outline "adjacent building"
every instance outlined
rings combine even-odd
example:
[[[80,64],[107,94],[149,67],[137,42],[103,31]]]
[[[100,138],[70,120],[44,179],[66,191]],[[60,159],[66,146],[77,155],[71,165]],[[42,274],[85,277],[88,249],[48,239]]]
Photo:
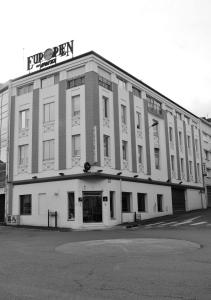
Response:
[[[56,211],[58,227],[76,228],[107,226],[133,221],[135,217],[145,219],[179,212],[207,207],[202,169],[205,152],[203,138],[208,131],[211,136],[210,124],[196,116],[144,83],[96,53],[92,51],[58,64],[12,80],[5,90],[0,90],[1,108],[1,161],[7,161],[8,171],[6,201],[6,215],[15,216],[20,225],[54,226]],[[7,119],[9,106],[9,122],[4,126],[3,114]]]

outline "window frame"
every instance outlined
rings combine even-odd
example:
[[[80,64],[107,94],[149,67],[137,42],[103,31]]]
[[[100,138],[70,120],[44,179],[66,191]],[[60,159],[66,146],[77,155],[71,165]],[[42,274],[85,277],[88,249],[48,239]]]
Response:
[[[81,135],[79,134],[74,134],[76,135],[72,135],[72,157],[80,157],[81,155]],[[76,145],[80,145],[79,146],[79,149],[76,149]],[[77,142],[76,140],[77,138],[78,140]],[[77,143],[78,141],[78,144]]]
[[[52,102],[44,103],[43,106],[43,121],[44,125],[46,123],[54,122],[55,120],[55,103],[53,100]]]
[[[147,211],[146,206],[146,200],[147,194],[145,193],[137,193],[137,208],[138,212],[145,212]],[[143,204],[142,202],[143,200]],[[139,198],[140,197],[142,198]]]
[[[20,213],[20,215],[32,215],[32,194],[22,194],[24,195],[19,195]],[[24,207],[25,205],[24,200],[29,200],[29,206],[28,210],[25,208]],[[24,199],[24,197],[27,197],[25,196],[29,196],[29,199]]]
[[[71,191],[69,192],[67,192],[68,208],[68,220],[75,220],[75,193]],[[73,203],[70,203],[70,201],[72,201],[73,199]],[[69,196],[73,196],[72,198]]]
[[[163,212],[163,194],[157,194],[157,211],[159,212]]]
[[[51,161],[55,159],[55,141],[54,139],[51,139],[43,141],[43,161]],[[44,148],[47,147],[48,147],[48,149]],[[46,154],[46,153],[48,153],[47,157]]]

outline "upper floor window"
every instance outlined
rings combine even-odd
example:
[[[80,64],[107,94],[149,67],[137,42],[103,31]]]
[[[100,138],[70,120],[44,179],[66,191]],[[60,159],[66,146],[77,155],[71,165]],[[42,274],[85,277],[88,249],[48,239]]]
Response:
[[[21,87],[18,87],[17,90],[17,94],[18,96],[29,93],[33,91],[33,84],[28,84]]]
[[[19,148],[19,153],[18,164],[21,165],[27,165],[28,163],[28,144],[24,144],[26,145],[20,145]]]
[[[80,136],[78,133],[77,135],[73,135],[72,138],[72,155],[73,157],[78,156],[80,156],[81,152],[80,141]]]
[[[209,151],[205,150],[204,149],[205,159],[205,160],[209,161]]]
[[[104,135],[104,156],[106,157],[110,157],[110,137],[106,135]]]
[[[112,91],[112,82],[104,77],[99,75],[98,80],[99,85],[111,91]]]
[[[123,89],[126,89],[126,82],[123,78],[117,77],[119,87]]]
[[[19,127],[20,129],[24,129],[29,128],[29,109],[25,109],[27,110],[23,110],[19,112],[20,121],[20,125]]]
[[[44,108],[43,106],[44,112],[44,119],[43,117],[44,123],[54,121],[55,119],[54,106],[54,102],[50,102],[52,103],[48,103],[44,104]]]
[[[192,165],[192,161],[189,161],[189,170],[191,177],[193,174]]]
[[[127,160],[128,157],[127,150],[128,152],[127,147],[127,141],[124,141],[123,139],[122,144],[122,154],[123,160]]]
[[[76,96],[72,96],[72,117],[79,116],[80,114],[80,95],[74,95]]]
[[[169,136],[170,142],[173,142],[173,128],[171,127],[169,127]]]
[[[174,159],[174,155],[171,155],[171,168],[174,173],[175,170],[175,166]]]
[[[69,80],[68,79],[67,85],[67,89],[68,89],[79,86],[85,84],[85,76],[81,76],[83,77],[79,77]]]
[[[127,124],[126,110],[126,106],[125,105],[121,105],[121,119],[123,124]]]
[[[43,141],[43,158],[44,162],[46,160],[54,160],[54,140],[52,139],[53,140],[49,140]]]
[[[152,111],[153,111],[158,114],[162,114],[162,107],[161,102],[160,102],[151,96],[147,94],[146,95],[146,96],[148,100],[148,108]]]
[[[136,118],[137,122],[136,120],[137,125],[137,129],[141,129],[141,113],[140,112],[136,112]]]
[[[103,114],[104,118],[109,118],[109,99],[107,97],[103,96]]]
[[[184,160],[185,159],[181,158],[181,173],[184,174]]]
[[[182,120],[182,116],[181,113],[177,112],[176,113],[176,117],[180,120]]]
[[[43,88],[54,85],[54,76],[49,76],[51,77],[48,77],[41,79],[41,87]]]
[[[154,152],[155,164],[155,169],[160,169],[160,149],[158,148],[154,148]]]
[[[187,138],[187,142],[188,148],[190,151],[191,145],[191,138],[188,134]]]
[[[141,164],[143,163],[143,156],[142,158],[143,154],[143,151],[141,150],[143,150],[142,146],[138,145],[138,163]]]
[[[141,90],[137,89],[136,87],[132,87],[133,93],[134,95],[140,98],[141,98]]]
[[[186,116],[184,117],[185,119],[185,123],[188,125],[190,125],[190,118]]]
[[[182,137],[182,133],[183,132],[179,131],[179,146],[182,147],[183,146]]]
[[[195,149],[198,154],[199,149],[198,144],[198,139],[195,139]]]
[[[197,179],[200,180],[200,165],[201,164],[197,163]]]

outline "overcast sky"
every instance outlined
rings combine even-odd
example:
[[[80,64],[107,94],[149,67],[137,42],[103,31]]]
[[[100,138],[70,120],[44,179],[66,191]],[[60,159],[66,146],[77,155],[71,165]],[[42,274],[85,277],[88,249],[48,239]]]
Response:
[[[1,2],[0,33],[1,37],[0,50],[0,82],[26,74],[26,60],[28,56],[68,41],[74,39],[74,56],[93,50],[133,75],[171,99],[197,115],[211,117],[211,0],[205,0],[108,0],[104,1],[96,0],[61,0],[57,1],[43,0],[29,1],[24,0],[14,1],[8,0]]]

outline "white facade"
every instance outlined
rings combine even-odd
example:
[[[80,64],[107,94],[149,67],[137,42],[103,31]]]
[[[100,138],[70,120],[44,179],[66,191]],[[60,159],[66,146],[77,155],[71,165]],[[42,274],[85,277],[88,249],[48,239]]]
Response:
[[[104,59],[93,51],[47,69],[13,80],[10,87],[11,95],[9,157],[9,190],[7,214],[20,216],[20,225],[48,226],[48,211],[57,213],[59,227],[78,228],[101,226],[110,226],[134,220],[135,214],[138,218],[145,219],[170,214],[176,211],[198,209],[206,207],[202,173],[202,156],[200,144],[200,120],[195,116],[175,103]],[[84,172],[84,162],[88,162],[92,165],[88,173]],[[54,217],[50,217],[49,225],[54,226]]]

